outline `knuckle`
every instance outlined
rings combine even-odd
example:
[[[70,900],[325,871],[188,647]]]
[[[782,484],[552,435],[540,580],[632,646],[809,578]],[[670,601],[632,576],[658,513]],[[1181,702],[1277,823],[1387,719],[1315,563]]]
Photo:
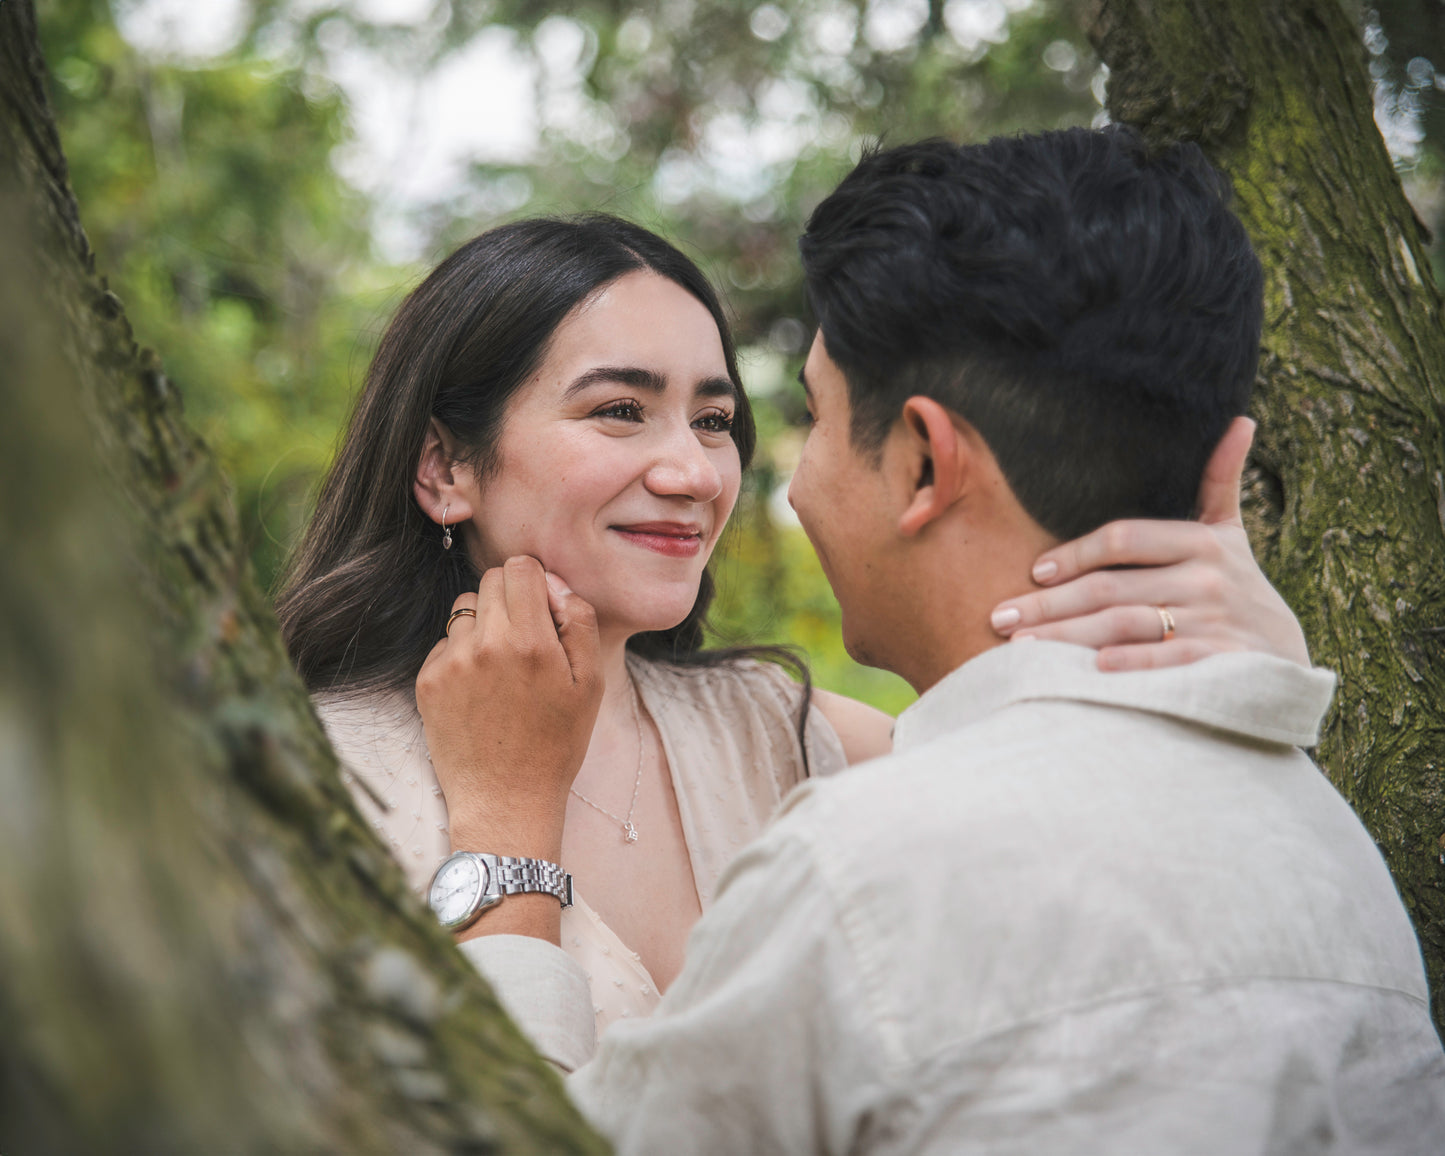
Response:
[[[1119,576],[1113,571],[1101,571],[1090,574],[1084,583],[1083,590],[1092,606],[1112,606],[1121,601],[1121,586]]]
[[[1134,536],[1131,524],[1127,522],[1113,522],[1104,527],[1102,533],[1102,542],[1105,552],[1112,557],[1126,556],[1131,550],[1134,542]]]
[[[1221,603],[1225,601],[1230,587],[1219,570],[1210,568],[1204,571],[1199,577],[1199,594],[1202,600],[1207,603]]]
[[[1130,607],[1112,606],[1101,612],[1102,623],[1110,637],[1122,641],[1133,641],[1137,635],[1137,620]]]
[[[1136,648],[1134,669],[1142,670],[1155,669],[1171,665],[1166,648],[1163,644]]]
[[[1022,603],[1018,604],[1022,614],[1022,621],[1036,623],[1052,621],[1056,619],[1060,600],[1059,596],[1051,591],[1036,594],[1031,596],[1033,600],[1032,606],[1033,614],[1029,614],[1029,608]]]
[[[1224,543],[1220,535],[1215,532],[1209,527],[1197,524],[1189,524],[1194,535],[1197,540],[1196,551],[1200,558],[1213,564],[1218,564],[1222,562],[1225,556]]]

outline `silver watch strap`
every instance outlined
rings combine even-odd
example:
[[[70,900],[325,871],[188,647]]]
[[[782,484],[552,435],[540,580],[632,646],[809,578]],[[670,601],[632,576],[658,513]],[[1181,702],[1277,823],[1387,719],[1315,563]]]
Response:
[[[495,890],[503,894],[510,894],[542,892],[556,896],[564,909],[573,905],[572,876],[555,863],[538,859],[494,855],[485,853],[481,856],[487,860],[492,870]]]

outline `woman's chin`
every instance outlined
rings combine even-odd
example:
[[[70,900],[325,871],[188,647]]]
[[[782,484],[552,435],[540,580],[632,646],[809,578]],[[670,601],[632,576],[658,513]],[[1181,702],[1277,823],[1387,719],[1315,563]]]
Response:
[[[621,602],[614,603],[609,600],[601,604],[593,603],[597,614],[599,630],[603,635],[623,635],[627,637],[638,634],[669,630],[684,622],[696,602],[696,590],[687,601],[667,599],[660,599],[643,606],[633,597]]]

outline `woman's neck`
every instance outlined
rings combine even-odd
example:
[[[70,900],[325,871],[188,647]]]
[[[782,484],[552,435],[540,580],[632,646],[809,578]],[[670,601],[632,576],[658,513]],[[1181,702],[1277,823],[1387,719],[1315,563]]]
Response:
[[[632,711],[633,693],[627,668],[627,643],[631,636],[628,632],[603,631],[600,637],[600,651],[599,658],[604,681],[604,697],[598,716],[609,715],[615,718],[630,717]]]
[[[626,633],[613,634],[605,631],[601,634],[599,659],[604,680],[604,691],[587,756],[578,774],[575,789],[605,806],[615,809],[634,786],[638,754],[638,701],[628,673],[626,644],[630,635]]]

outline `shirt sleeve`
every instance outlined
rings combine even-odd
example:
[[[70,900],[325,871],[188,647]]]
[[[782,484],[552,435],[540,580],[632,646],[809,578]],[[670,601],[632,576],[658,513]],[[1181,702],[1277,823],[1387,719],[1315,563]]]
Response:
[[[580,965],[560,948],[541,939],[517,935],[483,935],[460,943],[458,947],[489,982],[503,1008],[544,1058],[566,1074],[584,1065],[595,1051],[595,1016],[587,978]]]
[[[684,970],[648,1021],[615,1023],[603,1037],[594,1061],[569,1078],[569,1088],[579,1105],[624,1156],[637,1154],[849,1152],[882,1095],[882,1078],[859,974],[840,925],[835,899],[817,872],[805,841],[776,827],[742,854],[723,876],[717,898],[691,935]]]

